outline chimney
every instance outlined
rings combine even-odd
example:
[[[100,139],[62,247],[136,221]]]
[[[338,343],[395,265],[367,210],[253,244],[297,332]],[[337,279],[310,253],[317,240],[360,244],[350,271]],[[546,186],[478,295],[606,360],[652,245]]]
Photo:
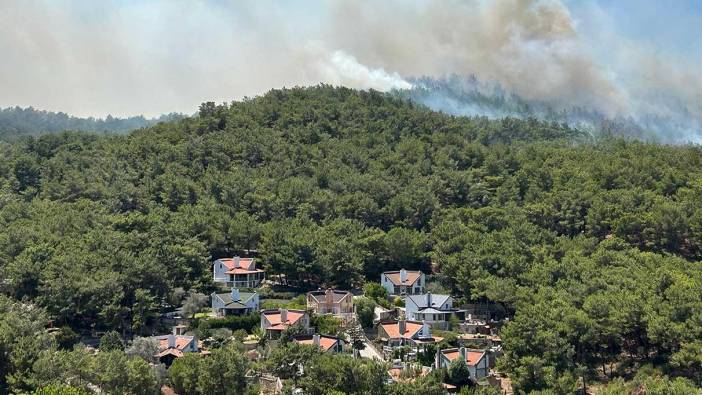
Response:
[[[333,304],[333,290],[330,288],[328,288],[325,292],[325,303],[330,309]]]
[[[406,323],[405,319],[400,319],[398,322],[398,327],[400,335],[401,336],[403,336],[406,330]]]
[[[169,335],[168,336],[168,348],[175,348],[176,343],[175,340],[175,335],[171,334]]]
[[[312,339],[313,341],[313,345],[320,347],[320,335],[318,334],[314,334]]]
[[[426,297],[427,307],[432,307],[432,301],[431,292],[427,292]]]
[[[232,287],[231,290],[231,300],[234,302],[238,302],[241,300],[239,291],[236,287]]]
[[[287,322],[287,309],[280,308],[282,309],[278,310],[280,311],[280,317],[281,323],[283,323]]]
[[[422,336],[425,337],[431,337],[431,330],[428,324],[423,319],[422,324]]]
[[[466,348],[464,347],[460,347],[459,350],[459,354],[460,358],[464,361],[466,361]]]
[[[239,256],[235,256],[234,258],[233,256],[234,268],[240,268],[240,258]]]
[[[403,285],[407,280],[407,272],[404,268],[400,270],[400,281]]]
[[[435,367],[436,369],[440,369],[441,367],[441,361],[442,353],[441,349],[437,349],[435,357]]]

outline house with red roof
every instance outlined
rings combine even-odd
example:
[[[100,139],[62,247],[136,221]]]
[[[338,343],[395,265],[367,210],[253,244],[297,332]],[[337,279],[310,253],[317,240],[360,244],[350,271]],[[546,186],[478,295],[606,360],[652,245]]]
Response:
[[[485,350],[471,349],[462,347],[458,348],[454,348],[441,350],[437,350],[435,361],[435,368],[439,369],[444,368],[448,368],[451,363],[458,359],[463,359],[467,364],[471,380],[477,381],[488,376],[489,369],[487,353]]]
[[[256,267],[255,258],[244,258],[236,256],[232,258],[223,258],[215,260],[213,264],[213,272],[214,282],[219,283],[224,283],[227,287],[246,288],[255,288],[259,286],[265,277],[265,271]]]
[[[184,335],[184,326],[175,326],[171,334],[151,337],[157,341],[159,352],[155,355],[159,360],[159,361],[167,366],[170,366],[174,359],[183,356],[184,353],[193,352],[199,352],[200,350],[196,337]]]
[[[425,282],[425,274],[420,271],[411,271],[404,269],[397,271],[386,271],[381,274],[381,285],[387,290],[389,295],[416,295],[424,293]]]
[[[339,353],[343,351],[343,346],[344,342],[342,339],[332,336],[315,334],[313,335],[296,336],[293,341],[300,344],[311,345],[319,347],[323,352],[330,353]]]
[[[309,329],[309,316],[305,310],[296,310],[280,308],[279,309],[265,310],[261,312],[261,328],[266,334],[267,338],[271,339],[275,339],[279,338],[282,331],[291,326],[296,325],[300,325],[306,329]]]
[[[401,319],[396,321],[382,322],[378,325],[378,338],[382,341],[389,347],[398,347],[407,345],[414,346],[421,346],[427,344],[439,342],[443,338],[432,336],[430,327],[426,322],[410,321]]]

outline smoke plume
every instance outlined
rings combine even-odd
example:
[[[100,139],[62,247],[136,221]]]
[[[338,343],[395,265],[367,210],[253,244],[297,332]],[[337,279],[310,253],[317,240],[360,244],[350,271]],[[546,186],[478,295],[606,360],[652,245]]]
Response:
[[[607,117],[632,119],[644,126],[666,119],[679,126],[675,140],[695,140],[702,135],[698,126],[702,117],[702,75],[694,60],[666,56],[658,48],[618,35],[612,21],[595,5],[580,7],[578,17],[588,17],[586,24],[573,14],[573,7],[558,0],[430,0],[348,1],[285,3],[262,1],[212,2],[151,1],[57,2],[0,0],[0,106],[19,105],[66,111],[78,115],[153,115],[174,111],[192,113],[200,101],[229,101],[284,86],[316,84],[322,82],[376,90],[411,89],[416,77],[474,76],[524,100],[559,108],[585,108]],[[440,110],[446,101],[438,96],[426,101]],[[460,110],[461,103],[450,104]]]

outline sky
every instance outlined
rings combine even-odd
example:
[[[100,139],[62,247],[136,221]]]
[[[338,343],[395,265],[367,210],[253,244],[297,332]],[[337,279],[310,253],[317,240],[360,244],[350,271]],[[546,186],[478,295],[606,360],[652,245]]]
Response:
[[[203,101],[223,102],[260,94],[276,87],[327,83],[365,89],[386,90],[411,87],[410,76],[474,75],[483,80],[495,81],[528,99],[594,108],[611,116],[636,116],[643,113],[669,117],[682,111],[702,120],[702,39],[702,1],[591,0],[498,0],[276,1],[82,0],[0,0],[0,107],[27,106],[85,116],[157,115],[172,112],[193,113]]]

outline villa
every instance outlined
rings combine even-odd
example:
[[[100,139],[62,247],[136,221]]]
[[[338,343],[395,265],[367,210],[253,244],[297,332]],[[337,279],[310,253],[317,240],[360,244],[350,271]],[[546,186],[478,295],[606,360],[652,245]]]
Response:
[[[255,288],[259,286],[265,277],[265,271],[257,268],[254,258],[243,258],[236,256],[232,258],[224,258],[215,260],[213,264],[213,272],[214,282],[219,283],[224,283],[227,287],[246,288]]]

